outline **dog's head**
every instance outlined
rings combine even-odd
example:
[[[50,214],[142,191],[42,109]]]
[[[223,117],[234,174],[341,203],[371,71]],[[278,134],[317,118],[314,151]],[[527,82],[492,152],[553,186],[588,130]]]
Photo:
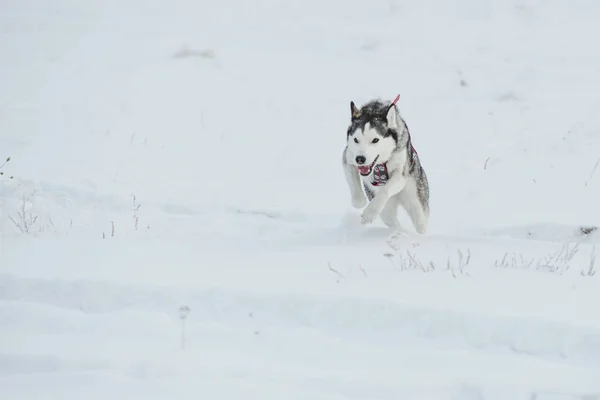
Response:
[[[360,174],[364,176],[369,175],[376,164],[387,162],[398,143],[399,122],[400,118],[395,103],[386,103],[376,100],[363,105],[359,110],[351,101],[351,122],[347,132],[347,145],[350,156],[349,162],[357,166]]]

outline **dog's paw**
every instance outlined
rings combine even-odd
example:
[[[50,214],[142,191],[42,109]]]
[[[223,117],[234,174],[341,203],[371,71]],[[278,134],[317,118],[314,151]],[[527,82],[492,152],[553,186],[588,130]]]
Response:
[[[352,206],[357,209],[361,209],[366,206],[367,202],[367,200],[365,196],[363,195],[359,195],[361,196],[352,196],[351,201]]]
[[[361,223],[364,225],[373,223],[378,214],[378,210],[374,207],[368,206],[363,212],[361,216]]]

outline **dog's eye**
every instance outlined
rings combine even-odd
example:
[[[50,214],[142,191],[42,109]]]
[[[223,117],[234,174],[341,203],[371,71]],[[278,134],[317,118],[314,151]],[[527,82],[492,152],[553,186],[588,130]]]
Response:
[[[374,138],[372,141],[372,143],[376,143],[380,141],[379,140],[378,138]]]
[[[354,142],[356,143],[360,143],[359,142],[357,138],[354,138]]]

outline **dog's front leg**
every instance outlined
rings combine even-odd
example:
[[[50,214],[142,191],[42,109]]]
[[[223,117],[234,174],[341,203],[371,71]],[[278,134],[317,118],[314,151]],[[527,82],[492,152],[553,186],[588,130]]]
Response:
[[[399,170],[391,175],[387,183],[381,188],[362,213],[361,220],[362,224],[371,224],[379,214],[389,199],[396,194],[402,191],[406,187],[407,180]]]
[[[360,176],[358,170],[355,166],[349,164],[346,159],[346,149],[343,155],[343,167],[346,179],[350,190],[351,198],[351,203],[353,207],[359,209],[364,207],[367,202],[363,189],[362,189]]]

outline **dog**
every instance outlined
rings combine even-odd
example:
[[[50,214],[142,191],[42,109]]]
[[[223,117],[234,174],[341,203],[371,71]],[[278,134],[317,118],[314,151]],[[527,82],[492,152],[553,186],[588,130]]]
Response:
[[[408,126],[398,111],[396,104],[399,96],[392,102],[385,102],[378,99],[369,101],[358,109],[353,101],[350,102],[351,120],[347,132],[347,142],[343,152],[343,168],[350,191],[351,205],[355,208],[360,209],[366,206],[361,215],[361,224],[371,224],[378,215],[385,225],[398,231],[404,230],[397,218],[398,207],[403,206],[409,216],[416,231],[420,234],[426,233],[429,221],[429,182],[416,150],[413,146]]]

